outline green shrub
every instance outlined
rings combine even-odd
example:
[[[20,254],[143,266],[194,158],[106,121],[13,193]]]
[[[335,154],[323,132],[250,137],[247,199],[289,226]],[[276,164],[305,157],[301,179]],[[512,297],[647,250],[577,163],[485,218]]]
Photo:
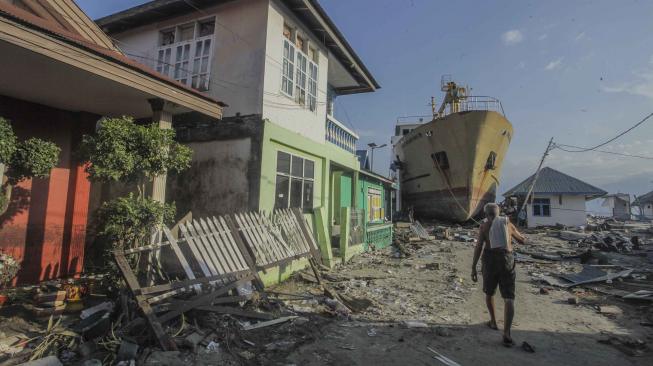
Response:
[[[139,197],[132,193],[125,197],[121,197],[105,203],[97,210],[96,217],[99,237],[113,244],[113,248],[125,249],[148,244],[152,232],[162,224],[169,224],[174,220],[175,208],[174,204],[165,204],[152,199]]]

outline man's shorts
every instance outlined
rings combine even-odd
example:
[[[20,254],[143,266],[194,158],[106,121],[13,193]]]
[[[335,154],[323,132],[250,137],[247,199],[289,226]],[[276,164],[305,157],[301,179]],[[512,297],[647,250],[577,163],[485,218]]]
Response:
[[[515,262],[513,253],[502,250],[486,250],[483,254],[482,268],[483,284],[483,290],[486,295],[493,296],[498,285],[502,298],[507,299],[515,299],[515,281],[516,277],[515,268]]]

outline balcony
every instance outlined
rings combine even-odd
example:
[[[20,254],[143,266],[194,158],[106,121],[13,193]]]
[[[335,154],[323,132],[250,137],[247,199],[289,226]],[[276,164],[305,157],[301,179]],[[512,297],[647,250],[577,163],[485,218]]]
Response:
[[[359,136],[339,122],[332,116],[327,116],[326,123],[326,135],[325,137],[327,141],[343,149],[352,153],[356,152],[356,146]]]

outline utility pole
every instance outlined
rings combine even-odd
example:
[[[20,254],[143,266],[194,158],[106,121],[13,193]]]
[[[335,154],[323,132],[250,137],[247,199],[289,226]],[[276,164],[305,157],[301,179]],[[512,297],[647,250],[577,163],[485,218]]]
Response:
[[[534,175],[534,179],[532,181],[528,190],[521,208],[518,212],[518,214],[525,210],[529,199],[539,176],[540,171],[545,160],[545,159],[553,148],[554,147],[553,138],[552,136],[540,161],[537,169]]]
[[[435,100],[435,99],[432,95],[431,100],[431,102],[432,114],[434,120],[436,117]]]
[[[387,144],[377,145],[376,143],[372,142],[373,143],[369,143],[368,146],[371,150],[371,154],[370,169],[373,173],[373,165],[374,159],[373,161],[374,155],[374,150],[380,148],[387,146]]]

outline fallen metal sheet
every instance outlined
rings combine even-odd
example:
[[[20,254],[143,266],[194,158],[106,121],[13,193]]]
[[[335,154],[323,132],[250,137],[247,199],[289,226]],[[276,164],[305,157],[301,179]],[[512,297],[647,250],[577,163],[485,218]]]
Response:
[[[596,267],[584,266],[581,272],[575,273],[561,274],[560,277],[568,281],[573,283],[582,282],[607,275],[607,272],[597,268]]]
[[[620,272],[612,273],[608,273],[589,266],[584,266],[583,271],[577,274],[563,274],[558,276],[572,282],[561,287],[567,287],[567,288],[584,284],[591,283],[600,282],[611,281],[618,278],[624,278],[630,276],[634,269],[628,269]]]

